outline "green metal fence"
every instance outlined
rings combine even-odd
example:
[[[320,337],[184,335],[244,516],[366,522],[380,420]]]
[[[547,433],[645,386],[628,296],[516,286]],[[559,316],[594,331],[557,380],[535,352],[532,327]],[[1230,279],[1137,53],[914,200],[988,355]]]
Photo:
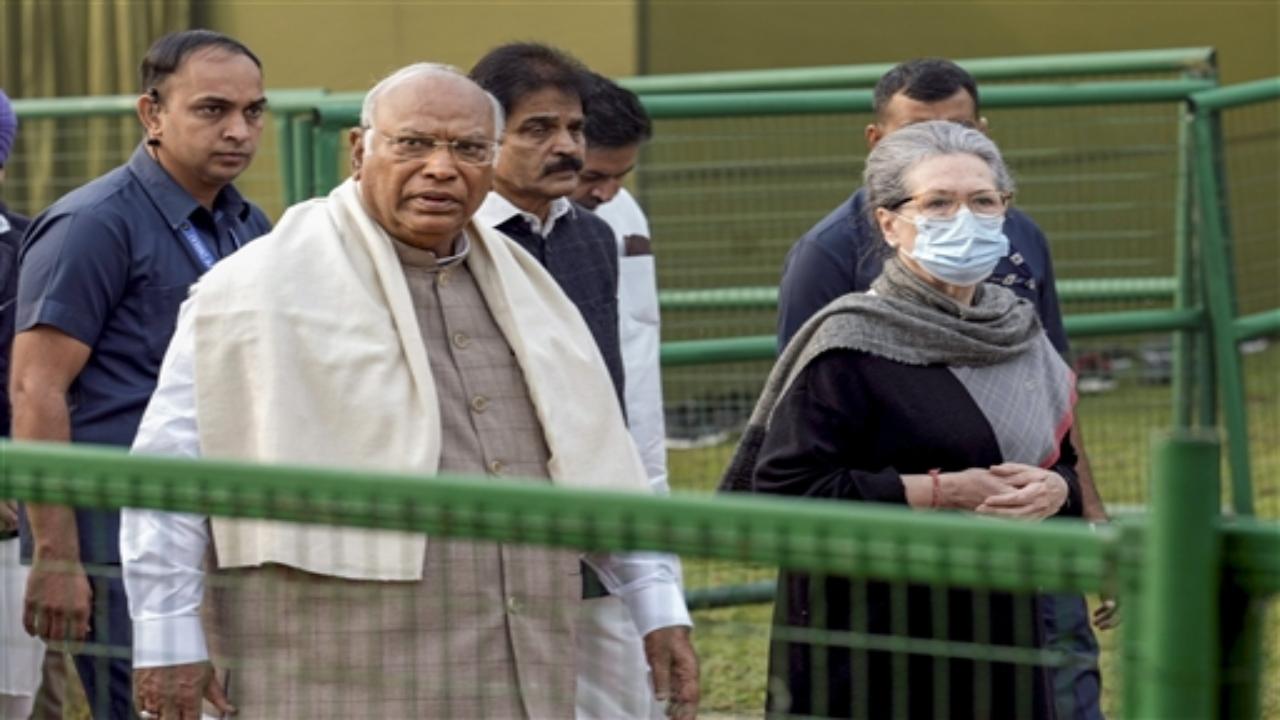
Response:
[[[0,446],[0,497],[101,508],[130,507],[424,532],[438,539],[457,538],[591,550],[651,549],[678,552],[689,560],[708,558],[941,589],[965,587],[990,591],[1120,591],[1128,611],[1118,675],[1125,717],[1261,717],[1261,627],[1227,610],[1260,607],[1280,589],[1280,525],[1216,517],[1218,450],[1212,438],[1183,435],[1156,449],[1153,506],[1149,517],[1098,527],[1064,521],[1029,523],[824,501],[678,496],[669,499],[550,488],[541,484],[483,478],[398,476],[320,468],[263,467],[238,463],[131,457],[119,451],[12,443]],[[950,657],[1008,661],[1029,666],[1067,664],[1071,659],[1047,650],[1019,651],[978,638],[961,644],[910,636],[831,632],[827,640],[837,646],[911,653],[945,668]],[[741,714],[758,714],[760,705],[716,701],[716,686],[734,680],[717,674],[733,663],[746,663],[738,647],[711,636],[699,639],[708,709]],[[757,690],[746,701],[761,699],[764,678],[754,677]],[[305,672],[323,674],[327,669],[311,661]]]

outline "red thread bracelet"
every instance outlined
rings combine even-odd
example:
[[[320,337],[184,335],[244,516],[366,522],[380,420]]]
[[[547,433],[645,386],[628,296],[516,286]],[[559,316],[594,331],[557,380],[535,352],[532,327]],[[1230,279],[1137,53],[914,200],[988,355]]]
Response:
[[[932,480],[931,503],[930,508],[939,508],[940,492],[940,468],[929,469],[928,473]]]

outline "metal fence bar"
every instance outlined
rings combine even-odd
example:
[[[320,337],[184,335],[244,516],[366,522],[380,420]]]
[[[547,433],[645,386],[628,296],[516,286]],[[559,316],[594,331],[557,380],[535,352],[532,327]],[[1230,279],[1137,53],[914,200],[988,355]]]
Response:
[[[981,81],[1068,75],[1099,75],[1153,72],[1212,72],[1215,61],[1215,50],[1208,47],[1197,47],[1098,53],[1055,54],[1014,57],[961,59],[955,61]],[[621,79],[619,83],[639,94],[785,90],[871,86],[893,66],[892,62],[870,64],[640,76]]]
[[[847,572],[888,580],[949,583],[1015,590],[1047,588],[1084,592],[1099,590],[1115,571],[1118,531],[1110,527],[1093,532],[1080,522],[1018,523],[945,513],[926,513],[869,504],[757,497],[653,496],[555,488],[543,483],[450,476],[425,477],[339,470],[131,456],[118,450],[51,444],[14,443],[0,445],[0,495],[26,501],[102,508],[141,507],[210,514],[437,533],[453,537],[509,541],[596,550],[663,550],[688,555],[772,564],[817,572]]]
[[[1176,296],[1179,279],[1172,277],[1132,277],[1128,278],[1099,278],[1067,279],[1057,280],[1057,293],[1060,301],[1154,300],[1170,300]],[[659,304],[662,311],[705,310],[774,309],[778,303],[778,288],[774,286],[751,286],[699,289],[668,289],[659,292]]]
[[[1142,685],[1133,717],[1213,717],[1216,713],[1218,650],[1216,626],[1220,572],[1220,536],[1214,524],[1220,494],[1217,479],[1219,457],[1216,439],[1212,434],[1184,431],[1159,444],[1154,453],[1152,502],[1145,542],[1147,563],[1139,612],[1144,616],[1142,655],[1132,680]]]
[[[1069,315],[1062,320],[1070,338],[1111,336],[1145,332],[1190,331],[1201,329],[1206,317],[1204,310],[1197,308],[1122,311]],[[749,336],[663,342],[661,346],[661,361],[664,367],[669,367],[760,360],[773,360],[776,356],[776,337],[772,335]]]

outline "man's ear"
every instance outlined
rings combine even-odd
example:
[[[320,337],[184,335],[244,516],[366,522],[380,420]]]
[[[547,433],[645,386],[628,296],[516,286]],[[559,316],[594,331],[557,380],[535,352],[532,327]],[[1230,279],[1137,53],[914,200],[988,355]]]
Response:
[[[158,92],[154,88],[139,96],[136,103],[136,108],[139,119],[146,133],[148,144],[157,144],[162,132],[159,119],[160,105]]]
[[[883,130],[879,127],[878,123],[871,123],[866,126],[864,130],[864,135],[868,149],[873,148],[884,136]]]
[[[359,180],[363,163],[364,147],[363,131],[359,128],[352,128],[349,132],[349,141],[351,146],[350,157],[350,167],[353,179]]]
[[[985,134],[989,134],[988,132],[989,128],[987,118],[984,116],[980,116],[977,121],[976,128]]]

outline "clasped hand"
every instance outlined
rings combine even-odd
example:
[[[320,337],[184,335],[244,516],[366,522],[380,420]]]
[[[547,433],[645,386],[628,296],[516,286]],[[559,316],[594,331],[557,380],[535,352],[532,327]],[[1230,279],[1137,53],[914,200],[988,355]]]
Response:
[[[1055,472],[1034,466],[1020,463],[1005,463],[985,469],[975,468],[942,475],[942,505],[996,516],[1031,519],[1042,519],[1055,514],[1067,498],[1068,490],[1065,480]]]

